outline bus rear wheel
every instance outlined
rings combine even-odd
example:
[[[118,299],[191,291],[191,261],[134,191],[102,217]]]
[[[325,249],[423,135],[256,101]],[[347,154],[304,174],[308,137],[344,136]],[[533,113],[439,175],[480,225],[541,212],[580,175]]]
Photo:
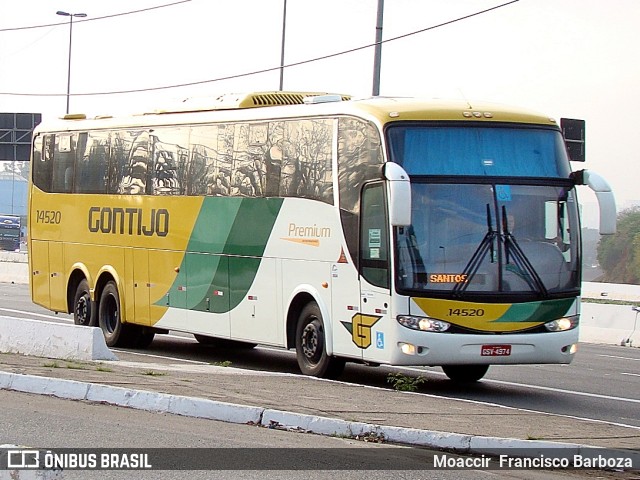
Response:
[[[99,299],[98,316],[98,323],[104,335],[106,343],[108,347],[126,347],[135,346],[140,336],[140,327],[137,325],[123,324],[121,320],[121,311],[118,290],[114,281],[109,281],[103,289]]]
[[[135,342],[134,346],[138,348],[144,349],[150,346],[153,341],[155,337],[155,331],[149,328],[145,327],[139,327],[139,330],[137,338]]]
[[[314,376],[324,378],[336,378],[343,372],[345,364],[344,359],[329,356],[326,351],[326,345],[324,325],[321,312],[318,306],[315,302],[311,302],[304,307],[301,312],[297,323],[295,341],[297,362],[302,373],[306,375]]]
[[[95,305],[92,303],[90,295],[88,282],[84,279],[79,282],[75,293],[73,305],[74,323],[75,325],[86,326],[97,326],[97,319]]]
[[[472,383],[481,379],[487,372],[489,368],[489,365],[450,365],[446,366],[441,366],[444,372],[450,380],[460,383]]]

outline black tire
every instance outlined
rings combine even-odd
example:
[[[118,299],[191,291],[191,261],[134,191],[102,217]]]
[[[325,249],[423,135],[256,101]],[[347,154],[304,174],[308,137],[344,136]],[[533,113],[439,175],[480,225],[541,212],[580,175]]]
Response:
[[[153,341],[155,336],[155,332],[151,329],[146,327],[141,327],[138,334],[138,338],[135,341],[135,347],[142,349],[148,348]]]
[[[295,341],[296,355],[299,367],[303,374],[323,378],[336,378],[343,372],[345,365],[345,360],[327,355],[326,349],[324,325],[319,307],[315,302],[310,302],[301,311],[296,327]]]
[[[215,345],[217,340],[216,338],[203,335],[199,334],[194,334],[194,338],[198,341],[197,342],[203,345]]]
[[[100,296],[98,311],[98,323],[103,332],[107,346],[110,347],[129,347],[136,346],[141,333],[139,325],[123,324],[121,320],[121,311],[118,290],[115,282],[109,281],[105,286]]]
[[[471,383],[476,382],[482,378],[487,372],[489,368],[489,365],[450,365],[448,366],[441,366],[444,372],[450,380],[460,383]]]
[[[74,297],[73,306],[74,324],[81,326],[97,326],[96,306],[91,300],[88,283],[86,279],[82,279],[77,286]]]
[[[107,346],[112,347],[117,346],[119,342],[123,326],[120,319],[120,307],[119,296],[116,284],[110,280],[105,286],[100,296],[98,312],[98,323],[103,332]]]
[[[224,339],[198,334],[194,334],[194,338],[202,345],[214,346],[218,348],[239,349],[251,349],[255,348],[258,344],[253,343]]]

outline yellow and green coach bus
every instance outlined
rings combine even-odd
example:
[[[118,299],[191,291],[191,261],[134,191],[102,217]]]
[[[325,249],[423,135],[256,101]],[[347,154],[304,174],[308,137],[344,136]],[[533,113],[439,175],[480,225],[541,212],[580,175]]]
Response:
[[[100,326],[109,346],[146,347],[158,333],[191,332],[199,342],[253,346],[260,344],[295,349],[300,370],[307,375],[337,377],[347,361],[374,364],[439,366],[455,381],[478,381],[492,364],[571,363],[578,341],[581,271],[580,227],[575,185],[588,184],[600,199],[602,234],[615,231],[615,202],[606,181],[589,170],[572,171],[561,127],[547,116],[501,106],[384,97],[356,100],[344,95],[289,92],[264,92],[244,95],[225,95],[197,104],[187,102],[172,110],[121,118],[72,116],[40,124],[34,132],[29,207],[30,288],[34,302],[56,312],[73,312],[76,325]],[[579,133],[571,147],[583,148],[581,122],[571,122],[566,131]]]

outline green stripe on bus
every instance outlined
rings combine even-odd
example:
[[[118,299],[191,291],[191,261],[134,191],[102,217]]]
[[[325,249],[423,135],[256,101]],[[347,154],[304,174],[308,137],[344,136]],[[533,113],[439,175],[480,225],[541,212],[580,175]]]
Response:
[[[567,299],[549,300],[545,301],[524,303],[522,304],[514,304],[507,310],[503,316],[495,321],[500,323],[506,322],[523,323],[545,323],[563,317],[569,311],[575,300],[573,297]]]
[[[169,291],[169,299],[180,297],[179,285],[187,285],[186,309],[224,313],[236,307],[245,297],[254,280],[274,225],[283,202],[282,198],[246,198],[206,197],[203,203],[187,247],[187,252],[181,263],[180,271]],[[163,305],[160,300],[156,305]]]

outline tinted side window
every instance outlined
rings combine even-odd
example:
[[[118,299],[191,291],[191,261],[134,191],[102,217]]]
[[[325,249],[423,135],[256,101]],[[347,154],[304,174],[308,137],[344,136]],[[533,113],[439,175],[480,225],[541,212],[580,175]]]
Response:
[[[333,204],[332,156],[333,120],[329,119],[314,119],[310,120],[298,120],[285,122],[282,144],[280,148],[282,157],[280,179],[280,196],[288,196],[310,198]]]
[[[151,176],[153,195],[173,195],[182,194],[186,192],[184,170],[189,157],[188,143],[189,139],[189,127],[172,127],[155,129],[150,136],[152,165]]]
[[[203,125],[192,127],[190,138],[190,153],[188,161],[182,168],[184,174],[188,179],[186,191],[188,195],[203,195],[226,196],[231,195],[231,174],[233,162],[234,125]]]
[[[74,175],[76,147],[76,142],[77,138],[70,134],[55,134],[55,146],[53,160],[53,172],[52,191],[59,193],[68,193],[72,191],[74,179]]]
[[[388,226],[384,189],[384,184],[380,182],[365,186],[362,195],[361,226],[361,244],[360,248],[361,254],[361,274],[370,284],[389,289],[389,249]]]
[[[187,175],[189,179],[187,190],[188,194],[205,195],[226,195],[248,197],[265,197],[290,196],[314,199],[333,204],[332,153],[333,119],[314,119],[196,126],[191,129]]]
[[[233,151],[233,161],[231,183],[231,194],[235,196],[252,197],[260,197],[264,196],[266,168],[265,159],[268,124],[264,123],[244,123],[235,125]]]
[[[359,119],[346,117],[338,119],[338,177],[341,219],[346,241],[353,260],[357,262],[359,257],[358,242],[358,220],[360,204],[360,191],[363,184],[367,181],[380,178],[383,159],[380,136],[374,125]]]
[[[364,182],[381,177],[380,170],[383,160],[380,137],[374,125],[359,119],[351,118],[340,118],[338,128],[338,167],[340,198],[340,208],[353,213],[358,213],[360,189]]]
[[[150,180],[151,173],[149,169],[149,136],[147,132],[140,130],[124,130],[113,132],[111,140],[111,153],[109,189],[109,193],[128,194],[139,194],[152,193],[153,186]]]
[[[75,175],[74,192],[81,193],[105,193],[107,188],[109,160],[109,136],[107,132],[90,132],[88,133],[81,133],[78,138]]]
[[[39,135],[34,140],[33,165],[32,163],[33,177],[33,183],[40,189],[46,192],[51,192],[52,171],[53,165],[54,139],[54,135]]]

